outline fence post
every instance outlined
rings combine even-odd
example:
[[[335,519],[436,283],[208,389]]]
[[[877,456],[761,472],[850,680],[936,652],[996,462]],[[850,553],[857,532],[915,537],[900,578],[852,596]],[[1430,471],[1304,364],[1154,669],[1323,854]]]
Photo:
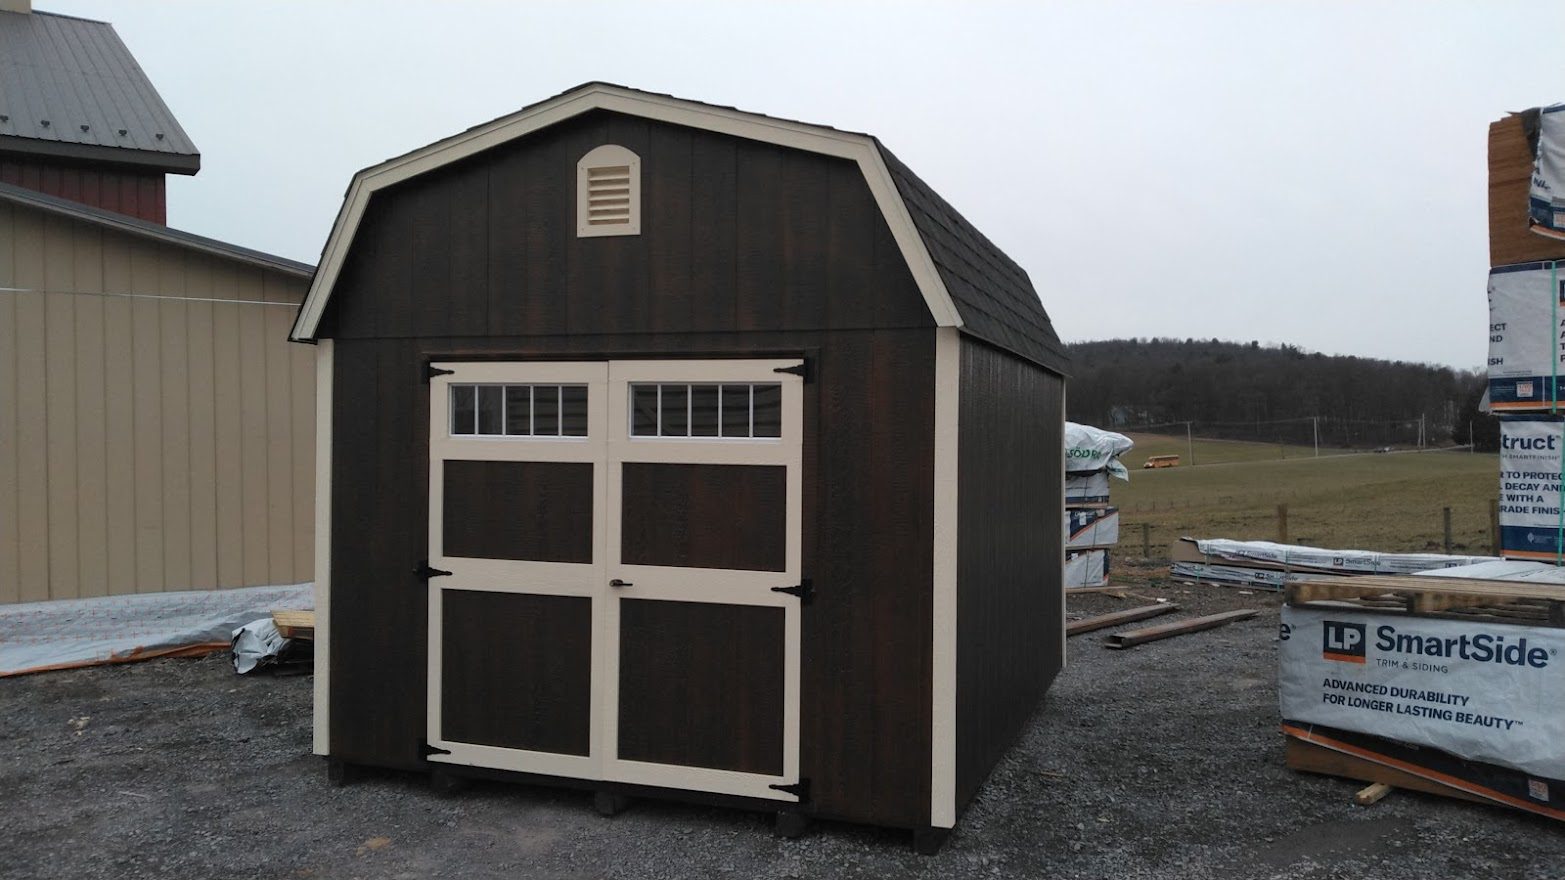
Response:
[[[1278,543],[1288,543],[1288,508],[1286,503],[1282,503],[1277,505],[1278,535]]]
[[[1143,559],[1150,560],[1150,524],[1143,522],[1141,525],[1142,537]]]
[[[1448,556],[1452,551],[1452,525],[1451,508],[1448,506],[1443,508],[1444,551]]]
[[[1497,499],[1490,499],[1489,503],[1491,556],[1502,556],[1500,533],[1498,503]]]

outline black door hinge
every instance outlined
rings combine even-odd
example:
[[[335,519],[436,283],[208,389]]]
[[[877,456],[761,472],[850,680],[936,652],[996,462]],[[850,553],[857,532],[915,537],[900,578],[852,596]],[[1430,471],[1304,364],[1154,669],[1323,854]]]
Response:
[[[814,381],[814,375],[812,367],[811,359],[805,358],[801,363],[793,366],[773,368],[775,373],[786,373],[800,376],[806,384]]]
[[[422,580],[428,580],[433,577],[442,576],[450,576],[453,572],[432,568],[429,564],[427,559],[424,559],[414,571],[415,576]]]
[[[810,780],[802,777],[796,784],[772,784],[767,787],[771,789],[795,796],[800,803],[808,803],[810,793]]]
[[[811,578],[802,578],[800,583],[796,585],[773,587],[771,591],[793,595],[799,598],[802,604],[808,604],[812,601],[814,594]]]
[[[419,750],[421,757],[427,758],[433,755],[447,755],[451,754],[450,750],[439,748],[431,745],[425,740],[419,740]]]
[[[430,362],[426,367],[425,381],[427,382],[436,377],[442,375],[452,375],[455,371],[436,367]]]

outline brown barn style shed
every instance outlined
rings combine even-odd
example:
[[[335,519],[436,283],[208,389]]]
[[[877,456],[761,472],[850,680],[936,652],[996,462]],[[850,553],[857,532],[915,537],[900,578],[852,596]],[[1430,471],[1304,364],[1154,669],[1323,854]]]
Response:
[[[776,811],[786,831],[812,815],[915,830],[924,849],[936,847],[1014,739],[1063,663],[1062,527],[1064,354],[1028,276],[872,137],[594,82],[361,172],[353,179],[291,336],[318,345],[316,749],[339,771],[364,765],[590,787],[606,811],[633,794],[675,797]]]

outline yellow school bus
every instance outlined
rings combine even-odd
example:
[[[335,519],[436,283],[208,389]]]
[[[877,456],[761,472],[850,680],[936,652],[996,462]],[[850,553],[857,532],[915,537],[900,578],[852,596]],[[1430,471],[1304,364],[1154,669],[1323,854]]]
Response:
[[[1177,467],[1180,463],[1180,456],[1176,454],[1171,455],[1164,455],[1150,456],[1143,465],[1144,469],[1156,468]]]

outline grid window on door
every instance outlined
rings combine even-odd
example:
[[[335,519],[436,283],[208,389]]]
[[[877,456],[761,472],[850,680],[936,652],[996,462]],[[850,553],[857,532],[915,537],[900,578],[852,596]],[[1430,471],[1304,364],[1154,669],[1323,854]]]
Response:
[[[510,437],[586,437],[588,433],[587,385],[531,384],[454,384],[450,386],[451,435]]]
[[[633,437],[720,439],[757,439],[781,437],[781,385],[773,383],[759,384],[743,384],[647,383],[630,385],[631,433]]]

